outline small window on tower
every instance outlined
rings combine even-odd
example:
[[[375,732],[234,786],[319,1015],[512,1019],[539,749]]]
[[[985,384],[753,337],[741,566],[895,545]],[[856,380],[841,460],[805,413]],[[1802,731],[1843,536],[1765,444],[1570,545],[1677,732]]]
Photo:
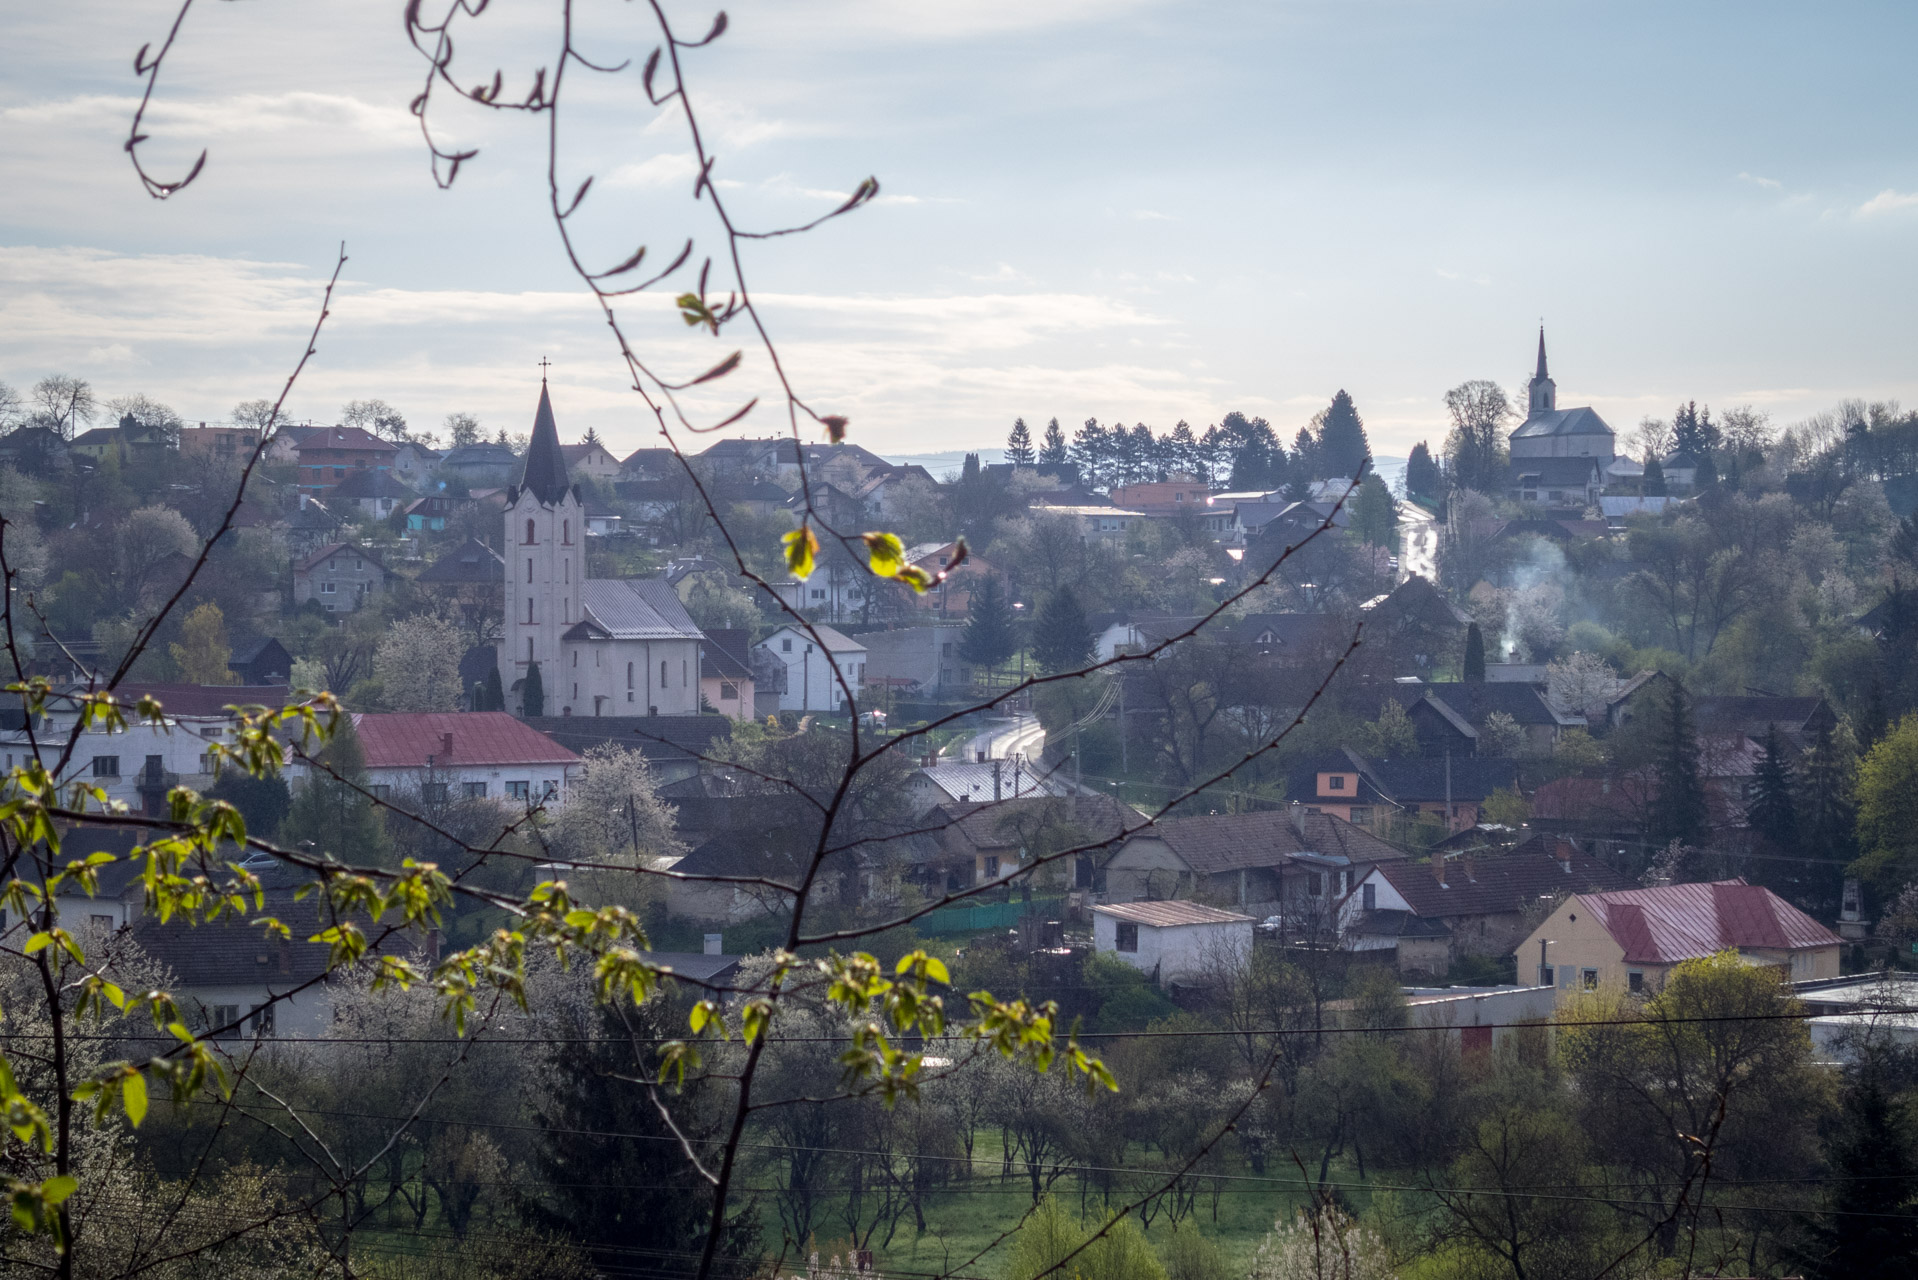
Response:
[[[525,545],[536,545],[536,528],[534,519],[527,519],[525,527]]]

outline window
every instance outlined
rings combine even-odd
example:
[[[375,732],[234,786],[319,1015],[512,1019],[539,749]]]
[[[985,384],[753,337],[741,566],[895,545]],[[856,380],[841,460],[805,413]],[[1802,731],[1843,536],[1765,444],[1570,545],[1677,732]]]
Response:
[[[1587,968],[1582,971],[1582,988],[1587,991],[1596,991],[1598,986],[1598,970],[1591,968]]]
[[[421,798],[424,803],[431,804],[441,804],[447,800],[448,784],[441,782],[426,782],[421,785]]]
[[[232,1004],[216,1004],[206,1007],[207,1031],[225,1028],[239,1020],[239,1006]]]
[[[826,593],[823,588],[813,588],[811,591],[811,598],[816,601],[825,599]]]
[[[1539,982],[1543,986],[1556,986],[1553,966],[1541,966]]]
[[[631,661],[626,664],[626,686],[629,691],[634,688],[634,665]]]
[[[334,477],[337,479],[343,479],[346,474],[346,468],[342,467],[333,468]]]
[[[336,592],[336,584],[332,581],[325,581],[320,584],[320,592],[323,594],[332,594]]]
[[[563,523],[563,545],[571,545],[570,520],[565,520]]]
[[[558,799],[560,783],[555,780],[546,780],[543,784],[543,799],[548,800]]]
[[[578,665],[578,650],[574,649],[571,653],[571,664],[574,669],[577,669]]]
[[[667,664],[666,660],[661,660],[660,664],[659,679],[659,688],[664,689],[667,685]]]
[[[88,918],[90,925],[97,930],[111,932],[115,927],[114,917],[109,914],[91,914]]]
[[[526,623],[530,625],[534,624],[535,620],[534,612],[535,606],[533,597],[527,598]]]
[[[781,651],[785,653],[791,653],[793,644],[791,637],[782,638],[781,645]]]
[[[1335,791],[1345,791],[1346,779],[1344,775],[1331,775],[1328,784],[1330,790]]]
[[[274,1015],[276,1006],[271,1003],[254,1007],[245,1025],[249,1032],[257,1036],[272,1036],[274,1032]]]
[[[1636,994],[1642,993],[1644,989],[1644,976],[1642,971],[1628,971],[1628,988],[1631,993]]]
[[[508,798],[524,801],[530,799],[530,783],[526,781],[509,781],[504,784],[505,788],[505,793]]]
[[[525,545],[536,545],[536,528],[534,519],[527,519],[525,526],[525,537],[524,541]]]
[[[689,678],[689,661],[682,658],[682,688],[687,687]]]
[[[119,756],[95,756],[92,760],[92,776],[96,778],[118,778],[120,774]]]
[[[570,568],[571,562],[568,560],[563,562],[563,583],[570,585]]]
[[[1320,897],[1324,895],[1325,885],[1323,873],[1315,872],[1307,874],[1307,892],[1309,896]]]
[[[739,696],[738,686],[734,683],[722,681],[720,685],[720,696],[722,700],[737,700]]]
[[[386,784],[370,784],[367,788],[368,792],[377,800],[389,800],[391,795],[391,786]]]
[[[989,880],[1000,878],[1000,857],[996,855],[986,855],[984,859],[985,877]]]
[[[461,784],[464,797],[469,799],[484,798],[487,794],[487,782],[482,781],[478,782],[466,782]]]
[[[526,660],[530,665],[535,659],[534,646],[535,642],[533,637],[529,636],[526,640]]]
[[[530,584],[534,579],[534,561],[529,557],[526,562],[526,582]]]
[[[1139,950],[1138,924],[1130,922],[1119,922],[1116,927],[1115,948],[1121,952],[1135,953]]]
[[[1372,820],[1373,812],[1371,806],[1351,806],[1349,821],[1356,825],[1366,825]]]
[[[1376,910],[1376,885],[1367,881],[1362,887],[1362,906],[1366,911]]]

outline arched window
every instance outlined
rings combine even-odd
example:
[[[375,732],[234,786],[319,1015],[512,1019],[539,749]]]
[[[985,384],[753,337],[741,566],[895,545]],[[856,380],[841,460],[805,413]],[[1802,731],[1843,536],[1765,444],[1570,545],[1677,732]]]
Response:
[[[534,598],[530,597],[527,600],[527,610],[526,623],[530,625],[535,623],[534,610]]]
[[[533,519],[529,518],[526,522],[525,529],[525,545],[536,545],[536,525]]]
[[[563,521],[563,545],[571,545],[570,526],[570,519]]]
[[[668,674],[667,676],[668,664],[663,659],[660,663],[659,686],[662,690],[667,687]]]
[[[635,671],[633,662],[628,662],[626,666],[626,686],[630,691],[634,686]]]
[[[565,584],[570,584],[570,570],[571,562],[570,559],[564,562],[563,580]]]

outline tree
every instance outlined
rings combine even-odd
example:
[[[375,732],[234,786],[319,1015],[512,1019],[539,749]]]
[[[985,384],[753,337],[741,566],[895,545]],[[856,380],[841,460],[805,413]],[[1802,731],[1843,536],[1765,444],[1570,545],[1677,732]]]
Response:
[[[1864,757],[1859,766],[1856,785],[1858,847],[1863,851],[1858,864],[1862,876],[1884,899],[1898,886],[1918,876],[1918,712],[1905,715]]]
[[[1310,1210],[1300,1209],[1289,1223],[1281,1219],[1263,1239],[1250,1271],[1250,1280],[1394,1280],[1395,1274],[1388,1251],[1380,1237],[1329,1201]]]
[[[1646,453],[1644,461],[1644,471],[1641,488],[1644,496],[1666,496],[1668,491],[1661,462],[1654,454]]]
[[[996,574],[986,574],[971,594],[970,617],[960,641],[960,655],[967,663],[990,672],[1008,660],[1017,651],[1017,640],[1011,611]]]
[[[1460,384],[1446,393],[1445,402],[1453,423],[1445,445],[1448,477],[1455,486],[1495,494],[1505,489],[1505,444],[1502,427],[1514,414],[1503,388],[1490,380],[1474,380]]]
[[[366,784],[364,757],[349,715],[343,713],[317,759],[322,768],[314,768],[292,798],[279,838],[292,848],[310,842],[318,853],[333,855],[345,861],[382,861],[390,846],[380,815],[361,790]]]
[[[1033,466],[1035,456],[1030,431],[1021,417],[1017,418],[1009,434],[1005,454],[1007,461],[1017,466]]]
[[[1048,423],[1037,458],[1038,466],[1060,466],[1069,462],[1070,454],[1067,439],[1055,416]]]
[[[1486,656],[1483,635],[1478,623],[1474,621],[1468,625],[1465,643],[1462,671],[1464,681],[1482,683],[1485,679]]]
[[[1315,478],[1355,477],[1371,454],[1362,421],[1349,394],[1341,388],[1318,420]]]
[[[529,666],[521,688],[522,714],[528,718],[544,716],[545,712],[543,681],[539,664],[533,661]]]
[[[1351,507],[1352,532],[1369,545],[1391,548],[1395,542],[1398,519],[1396,504],[1385,484],[1376,472],[1369,472],[1359,486]]]
[[[1586,715],[1589,719],[1602,720],[1605,703],[1621,685],[1616,673],[1604,659],[1581,650],[1549,664],[1546,673],[1546,692],[1548,700],[1555,710],[1568,715]]]
[[[170,653],[184,680],[191,684],[228,686],[239,684],[239,678],[228,668],[232,652],[224,622],[224,615],[217,604],[206,602],[189,613],[182,626],[182,642],[170,645]]]
[[[1524,751],[1528,741],[1525,731],[1508,712],[1494,711],[1487,715],[1479,727],[1478,751],[1480,755],[1497,758],[1515,758]]]
[[[690,575],[684,581],[682,594],[689,615],[703,631],[719,629],[751,630],[760,622],[760,610],[751,593],[715,571]]]
[[[458,667],[465,647],[457,631],[449,624],[430,615],[421,615],[395,622],[380,641],[374,656],[373,667],[385,706],[396,711],[457,711],[463,699],[464,690]]]
[[[578,771],[569,783],[567,801],[554,826],[555,838],[570,858],[582,861],[605,861],[628,867],[642,867],[648,858],[676,856],[686,852],[673,827],[676,810],[658,797],[656,780],[642,752],[613,744],[603,744],[584,751]]]
[[[1402,704],[1396,699],[1387,699],[1381,705],[1378,720],[1360,726],[1355,738],[1361,754],[1372,758],[1388,758],[1412,756],[1418,754],[1418,742],[1415,729]]]
[[[489,667],[483,681],[479,682],[474,711],[502,711],[506,709],[504,692],[497,664]]]
[[[1797,849],[1799,838],[1792,766],[1776,725],[1768,725],[1764,746],[1765,752],[1754,778],[1747,816],[1749,826],[1779,850]]]
[[[477,416],[469,412],[457,411],[445,415],[443,427],[447,434],[449,447],[463,447],[480,443],[484,430]]]
[[[1672,424],[1672,442],[1675,453],[1689,455],[1696,460],[1703,461],[1720,442],[1720,430],[1711,422],[1709,406],[1700,411],[1695,401],[1682,406],[1675,412]]]
[[[1826,1163],[1833,1173],[1824,1212],[1806,1226],[1806,1239],[1792,1252],[1815,1280],[1895,1280],[1910,1275],[1918,1254],[1918,1133],[1914,1128],[1909,1098],[1897,1096],[1899,1070],[1885,1044],[1859,1044],[1857,1059],[1846,1068],[1840,1120],[1826,1146]]]
[[[80,423],[91,424],[98,411],[98,403],[90,384],[85,380],[63,375],[51,375],[35,384],[32,394],[41,414],[60,435],[69,440],[77,436]]]
[[[1413,448],[1408,458],[1405,474],[1405,489],[1408,497],[1437,497],[1441,491],[1442,475],[1426,441],[1419,441]]]
[[[236,403],[230,412],[229,421],[235,426],[252,428],[264,432],[275,420],[273,402],[265,399],[253,399]]]
[[[1819,895],[1825,904],[1835,906],[1842,879],[1839,869],[1857,853],[1856,810],[1853,800],[1853,778],[1856,762],[1848,739],[1841,739],[1827,729],[1821,729],[1811,746],[1801,756],[1798,769],[1797,818],[1803,854],[1822,863],[1823,892]],[[1882,880],[1870,885],[1882,897],[1896,887],[1896,881]]]
[[[291,807],[291,794],[284,780],[276,776],[256,777],[238,769],[222,770],[207,794],[209,798],[226,801],[239,810],[246,822],[248,835],[269,840],[276,839]]]
[[[1686,845],[1703,845],[1710,827],[1704,788],[1699,769],[1698,744],[1692,723],[1689,700],[1681,683],[1673,679],[1662,705],[1655,712],[1653,773],[1656,791],[1648,807],[1647,838],[1658,845],[1675,839]]]
[[[1043,670],[1052,673],[1068,671],[1084,664],[1093,654],[1093,636],[1084,610],[1071,587],[1061,587],[1041,605],[1035,623],[1031,647],[1034,659]]]
[[[137,604],[148,590],[157,585],[176,557],[191,556],[199,550],[199,540],[190,523],[177,511],[162,505],[150,505],[134,510],[119,531],[121,568],[130,604]]]
[[[4,382],[0,382],[0,433],[9,432],[25,417],[25,403],[23,398],[15,388]]]
[[[387,402],[377,399],[351,401],[342,408],[342,420],[344,425],[363,429],[382,439],[397,441],[407,439],[407,423],[403,416]]]

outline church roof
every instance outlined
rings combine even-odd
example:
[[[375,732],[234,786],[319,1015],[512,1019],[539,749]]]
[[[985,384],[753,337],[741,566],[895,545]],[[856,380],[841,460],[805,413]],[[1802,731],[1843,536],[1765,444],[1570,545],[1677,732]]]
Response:
[[[547,387],[543,381],[535,422],[518,487],[532,492],[544,506],[558,505],[569,489],[567,464],[559,442]]]
[[[1539,332],[1539,338],[1535,378],[1539,380],[1548,379],[1548,370],[1544,332],[1541,324]]]
[[[1585,406],[1567,409],[1541,412],[1531,416],[1512,433],[1511,440],[1546,437],[1601,434],[1613,437],[1614,432],[1593,409]]]
[[[589,579],[583,584],[582,603],[586,619],[566,633],[565,640],[604,638],[623,640],[700,639],[702,633],[686,611],[675,590],[661,579]]]

